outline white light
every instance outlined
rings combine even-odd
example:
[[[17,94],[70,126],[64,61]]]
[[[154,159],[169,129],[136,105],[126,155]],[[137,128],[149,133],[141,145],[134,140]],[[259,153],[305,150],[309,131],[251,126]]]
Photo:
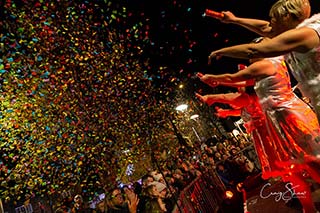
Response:
[[[186,104],[182,104],[178,106],[175,108],[177,111],[183,111],[187,109],[188,107],[188,105]]]
[[[240,135],[240,132],[236,129],[235,128],[232,132],[234,136],[236,136]]]
[[[228,190],[225,192],[225,195],[227,199],[231,199],[233,196],[234,195],[232,191]]]
[[[197,114],[193,114],[195,115],[190,116],[190,119],[194,120],[198,118],[200,116]]]
[[[235,125],[245,124],[243,123],[245,122],[241,119],[239,120],[233,123],[235,123]]]
[[[131,151],[128,149],[127,150],[123,150],[123,153],[127,154],[128,153]]]
[[[126,174],[127,176],[131,176],[135,170],[134,165],[132,164],[128,164],[128,165],[126,169]]]

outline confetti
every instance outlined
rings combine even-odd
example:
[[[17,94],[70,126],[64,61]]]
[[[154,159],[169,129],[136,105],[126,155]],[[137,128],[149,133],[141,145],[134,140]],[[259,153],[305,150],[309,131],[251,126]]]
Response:
[[[160,103],[159,90],[153,81],[158,74],[154,74],[146,55],[147,49],[154,45],[149,36],[150,26],[143,13],[134,14],[126,7],[101,2],[93,3],[86,1],[79,5],[69,1],[50,2],[43,0],[34,4],[27,2],[14,6],[14,1],[5,5],[5,28],[1,35],[1,50],[0,73],[1,77],[0,150],[5,154],[0,158],[1,172],[1,197],[6,197],[6,201],[26,198],[34,193],[39,196],[49,195],[73,188],[75,183],[83,186],[83,193],[92,198],[96,190],[103,185],[112,184],[117,177],[123,173],[120,168],[125,168],[128,163],[140,164],[142,158],[145,164],[150,152],[150,139],[162,144],[161,134],[171,129],[170,124],[158,123],[167,117],[170,105],[165,101]],[[164,86],[161,89],[163,93],[168,94],[174,89]],[[162,78],[168,78],[167,69],[163,69],[160,74]],[[176,143],[172,140],[163,141],[163,146],[167,146],[169,142]],[[162,100],[171,99],[168,95],[163,95]],[[174,76],[167,84],[178,80]],[[130,154],[125,154],[124,150],[129,150]],[[8,181],[16,182],[8,185]],[[146,171],[140,171],[140,176]]]

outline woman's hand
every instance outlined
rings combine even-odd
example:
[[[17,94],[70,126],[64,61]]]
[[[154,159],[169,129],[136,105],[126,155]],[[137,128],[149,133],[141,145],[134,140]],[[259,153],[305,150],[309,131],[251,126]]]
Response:
[[[137,195],[135,193],[134,196],[130,196],[130,199],[128,201],[128,206],[130,213],[135,213],[137,212],[137,208],[139,201],[139,199]]]
[[[213,99],[209,99],[211,98],[207,95],[203,96],[198,93],[195,93],[195,95],[201,102],[205,103],[209,106],[211,106],[215,101]]]
[[[229,116],[228,115],[229,110],[223,109],[219,107],[215,107],[216,112],[215,115],[221,118],[225,118]]]
[[[196,74],[196,75],[201,81],[214,88],[215,86],[216,88],[219,84],[219,82],[217,81],[213,81],[212,78],[211,80],[209,75],[205,75],[199,72],[199,73]]]
[[[208,64],[211,65],[212,61],[212,59],[216,59],[217,60],[221,59],[223,55],[221,54],[219,50],[218,50],[211,52],[209,56],[208,57]]]
[[[232,12],[228,11],[223,11],[221,12],[223,15],[224,16],[220,19],[219,20],[224,23],[235,23],[236,18],[237,18]]]

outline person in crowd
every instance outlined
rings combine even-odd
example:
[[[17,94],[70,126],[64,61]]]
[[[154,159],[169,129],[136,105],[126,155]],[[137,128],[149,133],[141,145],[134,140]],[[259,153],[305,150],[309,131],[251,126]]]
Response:
[[[216,145],[217,147],[217,152],[219,152],[221,156],[225,154],[228,154],[228,152],[226,148],[223,143],[218,142]]]
[[[160,194],[157,188],[157,185],[155,184],[150,184],[144,191],[147,198],[145,204],[144,213],[148,213],[152,212],[157,213],[165,213],[167,210],[165,204],[160,196]],[[160,185],[163,184],[158,182],[159,185]],[[160,189],[161,191],[160,187],[158,187]],[[162,189],[162,186],[161,187]]]
[[[91,212],[93,211],[89,208],[88,208],[86,204],[84,203],[83,198],[81,195],[77,194],[74,198],[74,203],[72,209],[71,207],[71,211],[72,213],[85,212]]]
[[[164,178],[162,174],[155,170],[156,171],[152,171],[150,174],[153,178],[155,181],[159,181],[160,182],[165,183],[165,182]]]
[[[247,173],[246,174],[245,170],[243,170],[242,165],[241,165],[234,161],[231,157],[231,155],[224,155],[222,156],[223,160],[223,164],[226,169],[232,174],[233,174],[233,180],[237,183],[244,181],[244,180],[247,176],[246,177]]]
[[[134,181],[132,188],[133,186],[133,189],[134,193],[138,195],[139,198],[140,193],[141,195],[142,189],[142,184],[140,184],[137,180],[135,183]]]
[[[166,208],[166,212],[169,213],[171,213],[173,210],[176,203],[176,194],[174,190],[172,190],[172,187],[161,184],[159,188],[157,185],[157,190],[159,191],[160,195],[161,199],[162,198]]]
[[[255,167],[253,162],[241,152],[239,152],[234,148],[230,150],[231,154],[233,157],[232,159],[234,163],[238,165],[240,168],[241,174],[244,174],[245,178],[246,177],[250,175],[254,172]]]
[[[141,179],[142,184],[141,186],[141,190],[139,190],[139,193],[136,192],[137,196],[138,194],[139,201],[137,208],[137,212],[143,212],[145,207],[146,197],[143,192],[151,183],[155,181],[153,177],[150,173],[143,175]]]
[[[287,69],[282,57],[276,57],[272,58],[251,60],[251,65],[235,74],[209,75],[198,74],[199,78],[204,82],[210,84],[214,81],[231,83],[244,81],[254,86],[266,118],[269,134],[272,135],[276,143],[274,143],[274,151],[277,156],[274,162],[286,162],[293,159],[301,159],[301,156],[316,156],[320,154],[320,145],[317,141],[319,134],[319,124],[316,115],[309,106],[294,94],[290,85],[290,80]],[[309,210],[315,207],[307,200],[311,199],[304,199],[304,208]],[[295,175],[296,180],[300,186],[301,176],[301,171],[297,171]],[[267,38],[262,38],[254,42],[261,42]],[[306,185],[299,188],[306,191]],[[295,182],[295,179],[290,180]],[[311,193],[307,195],[311,196]],[[311,170],[315,168],[310,168]]]
[[[216,151],[214,155],[215,161],[218,162],[222,160],[222,156],[221,156],[220,152]]]
[[[107,213],[107,203],[105,199],[103,199],[99,201],[96,205],[96,207],[94,211],[92,212],[97,213]]]
[[[187,184],[187,183],[184,178],[183,173],[180,169],[176,169],[172,175],[173,179],[173,186],[177,188],[179,191],[183,190],[183,189]]]
[[[162,200],[165,206],[166,211],[165,212],[171,213],[174,207],[175,203],[175,198],[173,194],[171,193],[170,192],[168,187],[163,183],[155,181],[155,182],[152,183],[152,185],[155,185],[158,192],[159,192],[159,196]]]
[[[214,151],[212,147],[213,146],[208,146],[205,150],[206,152],[208,157],[214,157]]]
[[[313,108],[317,114],[319,121],[320,119],[320,61],[318,56],[320,52],[320,14],[315,14],[310,18],[311,8],[308,0],[278,0],[271,8],[269,14],[271,18],[270,23],[260,25],[260,31],[264,33],[263,29],[271,35],[272,39],[261,43],[252,43],[239,45],[228,47],[213,51],[209,56],[209,64],[212,58],[217,58],[224,56],[249,59],[251,58],[272,57],[285,55],[285,60],[298,84],[300,90],[304,96],[310,99]],[[234,18],[235,23],[243,24],[243,19]],[[252,26],[256,26],[249,22],[246,23],[247,28],[252,30]]]
[[[144,175],[141,179],[142,181],[142,188],[146,188],[149,184],[150,186],[150,182],[151,184],[154,180],[153,176],[149,174]]]
[[[74,198],[74,204],[72,210],[72,212],[76,212],[79,211],[79,210],[84,208],[84,206],[83,199],[81,195],[76,195]]]
[[[70,196],[63,197],[62,200],[59,200],[58,203],[56,210],[59,212],[59,211],[66,212],[71,212],[72,208],[74,208],[74,197],[70,195]]]
[[[176,198],[179,194],[179,192],[178,187],[174,186],[174,182],[175,180],[172,175],[168,175],[170,176],[166,176],[166,182],[168,183],[167,188],[168,186],[169,196],[169,197],[173,197]]]
[[[131,189],[128,185],[124,185],[121,190],[126,202],[130,202],[131,200],[135,200],[138,196],[134,191],[134,189]]]
[[[229,187],[233,187],[237,184],[235,180],[234,181],[235,174],[232,174],[232,171],[231,171],[226,168],[225,167],[223,162],[221,162],[216,165],[217,173],[223,183],[227,188]]]
[[[108,194],[108,213],[135,213],[137,212],[137,208],[139,201],[139,199],[137,195],[132,195],[128,196],[128,200],[126,200],[125,201],[124,196],[121,191],[122,190],[117,187],[115,188],[110,190],[110,191]]]

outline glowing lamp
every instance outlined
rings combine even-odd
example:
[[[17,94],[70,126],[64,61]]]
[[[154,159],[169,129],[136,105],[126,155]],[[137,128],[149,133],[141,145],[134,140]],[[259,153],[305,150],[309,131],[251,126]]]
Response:
[[[182,104],[178,106],[175,108],[177,111],[183,111],[187,109],[188,107],[188,105],[186,104]]]

